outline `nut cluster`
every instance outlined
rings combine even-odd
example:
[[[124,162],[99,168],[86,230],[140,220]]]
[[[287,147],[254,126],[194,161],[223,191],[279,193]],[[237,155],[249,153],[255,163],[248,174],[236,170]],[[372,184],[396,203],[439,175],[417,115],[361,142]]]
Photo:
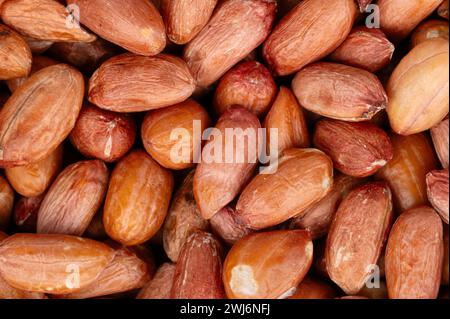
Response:
[[[242,299],[351,299],[425,299],[448,298],[449,270],[449,41],[448,0],[66,0],[0,0],[0,299],[94,298],[183,299],[237,298]]]

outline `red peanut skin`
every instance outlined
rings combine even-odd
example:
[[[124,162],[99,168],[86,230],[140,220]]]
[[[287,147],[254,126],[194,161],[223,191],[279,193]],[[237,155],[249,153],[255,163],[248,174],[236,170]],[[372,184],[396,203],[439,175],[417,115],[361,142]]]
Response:
[[[184,245],[176,266],[171,293],[171,298],[180,299],[221,299],[225,298],[222,280],[222,248],[220,244],[211,234],[201,231],[197,231],[191,235]]]
[[[269,71],[261,63],[254,61],[247,61],[239,64],[224,75],[220,81],[214,95],[214,105],[215,109],[218,114],[223,114],[225,110],[234,105],[241,105],[257,116],[260,117],[267,113],[275,97],[277,90],[276,85]]]
[[[36,197],[23,197],[19,199],[15,205],[14,212],[14,221],[17,227],[20,232],[36,232],[37,223],[37,219],[39,208],[44,197],[43,195]]]
[[[81,23],[103,38],[120,46],[134,53],[147,56],[152,56],[161,52],[166,47],[166,38],[164,24],[160,13],[151,1],[141,0],[130,0],[126,1],[116,0],[108,0],[107,5],[101,0],[67,0],[68,4],[74,4],[79,6]]]
[[[329,57],[331,60],[352,66],[361,68],[374,73],[387,66],[390,62],[395,49],[394,45],[389,41],[381,30],[368,28],[364,26],[359,26],[352,29],[352,30],[347,38]]]
[[[172,288],[174,273],[175,275],[176,265],[171,263],[165,263],[159,267],[154,277],[142,288],[137,297],[137,299],[170,299],[170,293]]]
[[[251,0],[247,1],[235,0],[229,0],[221,3],[217,8],[210,21],[196,37],[185,47],[184,54],[184,58],[192,72],[198,86],[202,88],[208,87],[228,71],[231,67],[244,58],[264,41],[268,35],[275,17],[276,9],[276,3],[272,0]]]
[[[364,285],[372,271],[372,267],[376,265],[385,243],[393,220],[392,195],[386,183],[382,182],[374,182],[357,187],[347,195],[338,208],[328,234],[326,250],[326,264],[330,278],[344,290],[346,294],[353,295],[358,293]]]
[[[335,168],[347,175],[360,178],[372,175],[389,162],[393,157],[393,147],[389,137],[385,131],[373,124],[369,123],[350,123],[342,121],[330,120],[322,120],[316,126],[313,140],[315,147],[323,151],[332,158]]]
[[[433,299],[437,298],[441,281],[441,276],[444,250],[443,237],[443,231],[442,222],[439,216],[432,208],[425,206],[421,206],[409,210],[402,213],[395,223],[390,233],[386,251],[385,263],[386,267],[386,278],[389,298],[394,299]]]
[[[283,76],[291,74],[301,69],[305,66],[311,63],[321,59],[332,52],[345,40],[351,29],[355,19],[356,11],[356,6],[353,0],[337,0],[333,1],[311,0],[307,0],[301,2],[288,13],[275,27],[273,31],[264,44],[263,49],[263,55],[269,66],[276,75]]]
[[[210,223],[212,231],[225,241],[227,244],[232,245],[236,243],[236,242],[252,232],[252,230],[248,228],[241,224],[236,216],[235,209],[227,206],[223,208],[210,219]]]
[[[238,195],[248,182],[254,172],[257,165],[257,158],[260,151],[261,144],[258,140],[258,131],[260,124],[257,117],[242,107],[234,106],[226,111],[220,118],[216,125],[216,129],[220,130],[222,138],[222,157],[207,163],[206,159],[209,153],[207,149],[209,146],[219,144],[214,142],[214,138],[205,145],[202,152],[202,161],[197,167],[194,177],[194,195],[202,216],[206,219],[209,219],[221,209],[233,200]],[[236,144],[229,138],[226,138],[226,130],[230,128],[246,130],[256,136],[254,141],[246,136],[239,134],[239,148],[235,148]],[[226,157],[229,153],[226,147],[233,147],[233,158],[227,163]],[[239,156],[243,150],[243,161],[238,160]],[[251,146],[253,153],[249,151]]]
[[[428,199],[434,208],[439,214],[444,222],[448,225],[449,221],[449,169],[445,169],[440,171],[433,171],[427,174],[426,178]]]
[[[81,110],[75,126],[70,135],[70,139],[73,145],[85,156],[89,158],[97,158],[107,162],[115,162],[127,153],[134,144],[136,136],[136,124],[134,120],[131,116],[112,112],[98,108],[90,104],[86,104]]]
[[[88,160],[79,162],[68,166],[58,177],[52,185],[41,203],[38,214],[37,227],[37,232],[45,234],[61,234],[81,236],[87,228],[95,214],[98,210],[103,202],[107,189],[109,173],[105,164],[99,160]]]

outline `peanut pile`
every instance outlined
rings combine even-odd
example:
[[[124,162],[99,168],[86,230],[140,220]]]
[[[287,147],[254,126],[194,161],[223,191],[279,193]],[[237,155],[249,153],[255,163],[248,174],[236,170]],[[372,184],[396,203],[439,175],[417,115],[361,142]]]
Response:
[[[449,271],[449,39],[448,0],[0,0],[0,299],[95,298],[181,299],[350,299],[448,299]]]

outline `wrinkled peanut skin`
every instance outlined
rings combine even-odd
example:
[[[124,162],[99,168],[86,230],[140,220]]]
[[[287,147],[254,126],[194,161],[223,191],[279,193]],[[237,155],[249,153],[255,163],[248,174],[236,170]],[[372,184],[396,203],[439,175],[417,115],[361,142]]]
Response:
[[[23,197],[18,200],[15,205],[14,210],[14,222],[19,232],[36,232],[37,224],[37,217],[40,205],[45,195],[43,195],[36,197]]]
[[[203,28],[208,22],[218,1],[219,0],[193,0],[189,1],[181,0],[161,0],[161,12],[163,16],[166,27],[167,36],[174,43],[182,45],[191,41]]]
[[[269,34],[275,17],[276,7],[275,1],[271,0],[250,0],[246,1],[236,0],[229,0],[221,3],[216,10],[209,22],[195,38],[184,48],[184,59],[187,63],[199,87],[203,88],[207,87],[216,81],[232,67],[238,62],[243,59],[263,42]]]
[[[89,101],[101,108],[116,112],[140,112],[169,106],[184,101],[194,92],[195,82],[185,62],[176,56],[166,54],[162,54],[151,57],[140,56],[135,54],[126,53],[114,57],[103,63],[92,76],[89,82]]]
[[[258,135],[258,131],[260,124],[256,116],[242,107],[235,106],[228,109],[220,118],[217,123],[215,128],[221,132],[221,140],[215,141],[215,137],[210,137],[202,151],[202,160],[197,167],[194,177],[194,195],[203,218],[209,219],[221,209],[231,202],[242,190],[250,180],[257,165],[257,160],[261,145]],[[227,137],[226,129],[242,129],[235,134],[236,138]],[[240,148],[236,147],[235,138],[239,141]],[[220,147],[221,151],[220,155],[215,149]],[[218,154],[215,156],[211,158],[211,154]],[[233,153],[229,152],[232,147]]]
[[[449,168],[449,119],[447,115],[447,118],[435,126],[430,129],[431,135],[435,149],[441,164],[443,168]]]
[[[313,255],[313,245],[308,232],[300,230],[282,230],[251,234],[236,243],[229,252],[224,263],[223,278],[227,297],[231,299],[265,299],[286,298],[293,294],[311,266]]]
[[[290,11],[276,26],[264,44],[263,49],[263,55],[270,68],[279,76],[283,76],[291,74],[301,69],[305,66],[326,56],[332,52],[345,40],[349,33],[355,20],[356,12],[356,6],[353,0],[339,0],[333,1],[311,0],[307,0],[301,2]]]
[[[329,57],[333,61],[356,67],[361,68],[373,73],[387,66],[390,62],[395,49],[394,45],[389,41],[381,30],[358,26],[354,28],[346,39]]]
[[[64,64],[59,64],[39,70],[14,92],[0,112],[0,167],[8,167],[25,165],[39,161],[48,156],[56,149],[69,134],[74,126],[81,108],[84,92],[84,82],[82,74],[74,68]]]
[[[330,192],[333,184],[333,169],[331,159],[322,152],[315,149],[297,149],[293,148],[285,151],[279,160],[277,170],[272,174],[258,174],[247,186],[240,195],[236,208],[236,216],[242,225],[255,230],[262,229],[279,224],[303,212],[308,207],[318,202]]]
[[[142,288],[137,297],[137,299],[170,299],[170,292],[172,288],[173,278],[175,273],[176,265],[171,263],[165,263],[159,267],[151,281],[150,281]]]
[[[308,110],[318,114],[329,118],[352,122],[358,122],[370,120],[375,115],[386,107],[388,100],[387,96],[382,84],[375,75],[367,71],[357,68],[336,63],[324,62],[319,62],[308,66],[298,72],[292,82],[292,89],[298,100],[301,105]]]
[[[428,199],[434,208],[439,214],[444,222],[448,225],[449,221],[449,172],[448,168],[443,170],[438,170],[432,171],[426,175],[426,179]]]
[[[0,14],[2,21],[12,27],[22,34],[29,37],[41,40],[60,42],[90,42],[95,40],[96,36],[88,32],[83,28],[78,26],[74,26],[68,23],[68,13],[65,6],[53,0],[12,0],[4,3],[0,9]]]
[[[87,239],[64,235],[24,234],[15,234],[2,241],[0,248],[0,274],[7,283],[15,288],[28,291],[55,294],[69,293],[75,290],[83,288],[92,283],[112,260],[114,256],[114,251],[104,244]],[[76,281],[72,282],[69,275],[75,272],[79,273],[79,288]]]
[[[330,228],[327,239],[326,254],[326,266],[331,279],[343,289],[346,294],[355,295],[361,290],[376,265],[388,235],[393,219],[392,197],[388,185],[383,182],[376,182],[362,185],[352,190],[340,204]]]
[[[152,260],[149,265],[147,262],[140,258],[138,254],[131,248],[120,247],[116,249],[114,258],[92,284],[80,290],[70,294],[61,296],[61,298],[70,299],[84,299],[104,296],[141,288],[152,278],[154,265]]]
[[[290,223],[290,229],[304,229],[309,231],[312,239],[317,239],[323,237],[328,233],[331,223],[341,201],[352,189],[362,183],[365,180],[343,175],[338,175],[335,179],[331,190],[325,197],[315,204],[309,207],[303,212],[299,214],[299,216],[293,218]]]
[[[437,161],[429,138],[424,133],[407,136],[403,136],[394,134],[390,136],[394,149],[394,158],[376,173],[376,178],[387,181],[393,194],[394,204],[395,210],[399,213],[411,208],[428,203],[426,184],[426,174],[437,167]]]
[[[239,64],[225,74],[221,79],[215,91],[213,102],[215,110],[220,115],[224,113],[226,109],[234,105],[239,105],[244,107],[257,116],[260,117],[266,114],[274,99],[277,91],[277,88],[272,76],[265,66],[258,62],[254,61],[247,61]]]
[[[166,38],[163,20],[158,10],[151,1],[141,0],[130,0],[126,1],[116,0],[108,0],[107,5],[101,0],[67,0],[68,4],[73,4],[78,6],[80,10],[80,19],[81,23],[103,38],[122,47],[131,52],[146,56],[152,56],[158,54],[165,48],[166,42]]]
[[[441,281],[441,274],[442,270],[444,249],[443,238],[443,231],[442,222],[438,214],[432,209],[426,206],[422,206],[404,212],[396,221],[391,231],[387,245],[385,261],[386,267],[386,276],[389,298],[394,299],[433,299],[437,298]]]
[[[37,223],[37,232],[45,234],[61,234],[81,236],[87,228],[95,214],[100,207],[103,201],[107,190],[109,173],[105,164],[99,160],[83,161],[70,165],[61,172],[46,194],[39,208]]]
[[[173,178],[171,172],[161,167],[147,154],[141,150],[135,150],[119,161],[112,173],[105,202],[103,220],[106,232],[113,239],[127,246],[138,245],[148,240],[155,235],[160,228],[166,216],[173,188]]]
[[[223,248],[216,238],[210,234],[202,231],[197,231],[190,236],[183,247],[178,261],[175,270],[171,292],[171,298],[178,299],[221,299],[225,298],[224,290],[222,280],[222,262]]]
[[[198,230],[207,230],[209,225],[208,221],[204,220],[201,216],[199,209],[195,201],[193,190],[193,185],[194,169],[184,179],[180,187],[174,196],[163,226],[163,243],[164,249],[167,255],[173,262],[177,262],[180,253],[184,244],[191,234]]]
[[[327,119],[319,122],[316,126],[313,138],[314,146],[329,155],[333,161],[335,168],[347,175],[360,178],[369,176],[374,174],[385,165],[393,158],[393,147],[389,137],[385,131],[374,124],[368,123],[353,123]]]
[[[6,229],[10,222],[11,217],[14,203],[14,192],[8,182],[4,177],[0,175],[0,230]]]
[[[69,136],[72,143],[83,155],[89,158],[95,158],[100,159],[106,162],[115,162],[126,154],[131,148],[135,141],[137,128],[134,118],[129,115],[116,113],[98,108],[90,104],[85,104],[82,108],[74,128]]]
[[[50,155],[37,162],[24,166],[18,166],[5,169],[5,173],[9,181],[16,192],[26,197],[36,197],[42,195],[48,188],[62,168],[63,148],[61,144],[57,149],[53,151]]]
[[[24,39],[17,33],[5,25],[0,24],[0,80],[5,80],[27,76],[31,69],[32,61],[32,57],[30,49]]]
[[[236,217],[236,213],[234,208],[228,207],[224,207],[210,219],[210,223],[212,231],[230,245],[234,245],[236,242],[252,232],[252,230],[241,224],[239,220]]]

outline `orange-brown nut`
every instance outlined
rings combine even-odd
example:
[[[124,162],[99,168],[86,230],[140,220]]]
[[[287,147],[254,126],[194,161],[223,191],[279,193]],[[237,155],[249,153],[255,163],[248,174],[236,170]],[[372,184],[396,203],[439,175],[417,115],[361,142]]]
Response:
[[[439,39],[426,41],[414,47],[401,61],[397,66],[391,76],[387,85],[387,92],[389,99],[387,111],[392,129],[398,134],[409,135],[421,132],[427,130],[441,122],[449,112],[449,40]]]
[[[394,45],[389,41],[381,30],[372,28],[368,28],[364,26],[359,26],[354,28],[346,39],[329,57],[331,60],[348,65],[364,69],[371,72],[376,72],[387,66],[390,62],[395,49]]]
[[[443,260],[442,277],[441,283],[448,286],[449,284],[449,227],[445,225],[444,230],[444,256]]]
[[[170,299],[170,294],[172,287],[174,274],[175,274],[176,265],[171,263],[165,263],[159,267],[151,281],[148,282],[140,291],[136,299]]]
[[[215,237],[208,233],[201,231],[197,231],[190,236],[183,246],[179,259],[176,266],[171,293],[171,298],[178,299],[222,299],[225,297],[222,279],[222,260],[223,252],[220,244]]]
[[[269,71],[261,63],[254,61],[248,61],[239,64],[225,74],[220,80],[215,92],[213,101],[216,112],[220,115],[224,113],[228,108],[234,105],[239,105],[244,107],[257,116],[260,117],[266,114],[274,99],[277,91],[276,85]]]
[[[379,9],[379,16],[382,30],[386,33],[389,38],[397,42],[407,37],[412,30],[424,19],[432,13],[440,4],[443,0],[378,0],[376,3]]]
[[[301,69],[305,66],[326,56],[335,50],[346,38],[350,31],[355,20],[356,12],[356,6],[353,0],[337,0],[333,1],[311,0],[307,0],[301,2],[290,11],[276,26],[264,44],[263,51],[264,57],[270,67],[277,75],[284,76],[295,72]]]
[[[276,7],[276,2],[273,0],[249,0],[245,1],[237,0],[228,0],[220,4],[208,23],[202,30],[184,49],[184,59],[187,63],[199,87],[206,88],[217,80],[239,61],[243,59],[263,42],[268,35],[275,17]]]
[[[11,0],[4,3],[0,9],[0,16],[4,23],[12,27],[23,35],[33,38],[41,40],[60,42],[68,41],[69,42],[90,42],[95,40],[96,36],[86,31],[78,25],[74,16],[61,4],[53,0]],[[72,18],[73,23],[69,23]]]
[[[22,290],[17,289],[9,285],[5,280],[0,277],[0,298],[1,300],[6,299],[47,299],[47,298],[44,293],[34,292],[30,292]]]
[[[258,131],[260,124],[256,116],[244,108],[235,106],[228,109],[220,118],[210,136],[208,141],[202,151],[201,163],[197,166],[194,178],[194,195],[202,216],[206,219],[209,219],[221,209],[231,202],[242,190],[251,178],[257,165],[261,145],[258,136]]]
[[[437,168],[437,163],[432,146],[427,136],[422,133],[408,136],[391,135],[391,139],[394,149],[394,158],[376,174],[377,178],[387,181],[393,194],[395,208],[398,213],[411,208],[428,203],[425,178],[427,173]]]
[[[166,216],[173,188],[173,178],[171,172],[161,167],[147,154],[141,150],[135,150],[119,161],[112,173],[104,207],[104,214],[103,219],[105,228],[108,235],[113,239],[125,245],[130,246],[140,244],[148,240],[155,235],[160,228]]]
[[[173,262],[177,262],[181,250],[184,244],[191,234],[198,230],[202,230],[206,231],[208,229],[209,223],[201,217],[200,212],[194,198],[193,189],[193,184],[194,170],[192,170],[185,178],[177,192],[174,196],[163,226],[163,243],[164,249],[167,255]]]
[[[236,242],[252,232],[250,229],[242,225],[236,217],[236,213],[234,208],[229,207],[224,207],[210,219],[210,223],[212,231],[225,241],[227,244],[232,245]]]
[[[328,234],[326,250],[326,260],[327,270],[332,280],[343,289],[345,293],[351,295],[356,294],[362,289],[369,277],[376,268],[378,260],[390,229],[393,218],[392,196],[387,184],[382,182],[375,182],[360,186],[350,192],[340,205],[336,213]]]
[[[61,169],[63,156],[63,146],[61,145],[56,149],[50,155],[37,162],[22,166],[18,166],[5,169],[5,173],[9,181],[16,192],[26,197],[36,197],[42,195],[48,188]]]
[[[39,208],[37,223],[37,232],[45,234],[61,234],[81,236],[89,225],[93,217],[100,207],[103,201],[106,191],[108,183],[108,170],[105,164],[99,160],[89,160],[75,163],[64,169],[59,175],[46,194]]]
[[[4,177],[0,175],[0,230],[6,229],[9,225],[13,209],[14,201],[14,192],[8,182]]]
[[[37,225],[37,217],[40,205],[45,195],[43,195],[36,197],[23,197],[18,200],[15,205],[14,210],[14,222],[19,232],[28,232],[35,233]]]
[[[203,28],[208,22],[218,1],[219,0],[195,0],[191,1],[179,0],[161,0],[161,10],[166,27],[167,36],[174,43],[182,45],[191,41]]]
[[[275,137],[277,141],[277,145],[276,149],[279,155],[285,150],[291,148],[306,148],[310,146],[309,135],[306,119],[303,111],[292,91],[285,87],[281,87],[277,96],[271,108],[264,121],[263,125],[266,130],[266,134],[267,138],[266,143],[267,144],[266,151],[270,156],[271,151],[270,149]],[[275,136],[272,136],[271,129],[276,129]]]
[[[292,88],[301,105],[308,110],[323,116],[346,121],[357,122],[370,120],[373,116],[386,107],[388,100],[386,93],[381,83],[377,77],[370,72],[357,68],[335,63],[321,62],[307,66],[297,74],[292,82]]]
[[[165,107],[179,103],[190,97],[195,88],[195,82],[185,62],[176,56],[164,54],[148,57],[126,53],[112,58],[103,63],[95,72],[89,82],[89,101],[101,108],[117,112],[140,112]]]
[[[352,189],[364,180],[344,175],[338,175],[335,179],[331,190],[324,198],[315,204],[308,208],[297,217],[294,217],[290,223],[290,229],[304,229],[309,231],[312,239],[316,239],[326,235],[328,232],[335,213],[342,200]]]
[[[8,88],[9,88],[11,92],[13,92],[28,79],[28,75],[31,75],[44,68],[53,65],[60,63],[50,58],[43,56],[34,56],[32,61],[32,65],[30,73],[26,76],[21,77],[8,80],[7,82]]]
[[[432,208],[423,206],[403,212],[395,223],[389,236],[386,252],[385,262],[386,266],[386,276],[389,298],[394,299],[433,299],[437,298],[441,281],[441,276],[444,250],[443,239],[443,230],[441,218]]]
[[[97,158],[107,162],[115,162],[126,154],[134,144],[136,136],[136,124],[133,118],[129,115],[116,113],[98,108],[88,103],[83,106],[76,122],[75,126],[70,135],[70,141],[83,155],[89,158]]]
[[[449,172],[448,168],[443,170],[438,170],[432,171],[427,174],[426,178],[428,199],[434,208],[439,214],[444,222],[447,224],[449,223]]]
[[[309,276],[305,277],[297,287],[295,293],[287,299],[332,299],[336,297],[337,293],[334,287],[325,282],[316,279]]]
[[[192,167],[201,150],[201,134],[210,126],[211,122],[210,118],[206,110],[202,106],[192,99],[187,100],[172,106],[161,109],[148,112],[142,124],[141,130],[142,140],[146,151],[162,166],[170,169],[179,170]]]
[[[328,194],[333,184],[333,167],[331,159],[322,152],[315,149],[293,149],[285,150],[280,158],[276,170],[267,174],[263,171],[253,179],[240,195],[236,208],[237,219],[245,226],[252,229],[262,229],[279,224],[299,214],[311,205],[315,204]]]
[[[152,259],[148,262],[140,258],[138,253],[134,248],[118,247],[112,247],[116,249],[114,258],[101,273],[95,281],[91,284],[82,289],[67,295],[58,296],[61,298],[70,299],[83,299],[104,296],[142,288],[152,277],[154,265]]]
[[[236,243],[229,252],[224,263],[223,280],[227,297],[231,299],[283,299],[292,295],[307,273],[311,265],[313,256],[313,244],[307,231],[297,230],[281,230],[251,234]]]
[[[0,80],[5,80],[27,76],[31,69],[32,61],[32,57],[30,49],[24,39],[18,34],[7,26],[0,24]]]
[[[164,24],[161,15],[151,1],[143,0],[131,0],[127,1],[115,0],[108,0],[107,4],[101,0],[68,0],[66,3],[78,6],[81,23],[103,38],[120,46],[133,53],[149,56],[158,54],[165,48],[166,42],[166,38]]]
[[[64,64],[59,64],[42,69],[33,75],[13,93],[0,112],[0,167],[7,167],[25,165],[38,161],[50,155],[63,141],[67,137],[74,126],[81,108],[84,92],[84,82],[82,74],[74,68]]]
[[[314,146],[329,155],[333,161],[335,168],[347,175],[357,177],[366,177],[372,175],[389,162],[393,157],[393,147],[389,137],[386,132],[374,124],[368,123],[353,123],[327,119],[319,122],[316,126],[313,139]]]
[[[449,119],[448,117],[435,126],[430,130],[434,146],[439,159],[443,168],[449,168]]]
[[[113,249],[102,243],[78,237],[63,235],[25,234],[15,234],[4,240],[0,246],[0,274],[7,283],[15,288],[28,291],[56,294],[65,294],[81,289],[95,281],[100,274],[112,260],[115,254]]]
[[[411,36],[411,46],[414,47],[423,42],[432,39],[438,38],[449,39],[449,25],[448,21],[444,21],[437,19],[431,19],[433,20],[428,20],[422,23],[416,28]]]

